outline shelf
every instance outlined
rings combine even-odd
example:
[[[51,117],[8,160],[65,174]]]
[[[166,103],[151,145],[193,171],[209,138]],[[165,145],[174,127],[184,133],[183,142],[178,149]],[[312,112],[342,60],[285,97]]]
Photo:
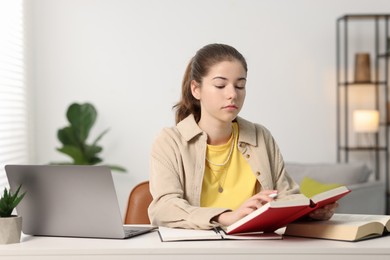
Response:
[[[348,147],[343,146],[339,147],[339,149],[347,151],[387,151],[388,148],[386,147],[366,146],[368,147]]]
[[[390,56],[390,51],[389,51],[385,53],[383,53],[378,55],[378,58],[389,58]]]
[[[375,179],[384,181],[386,184],[386,194],[390,194],[390,121],[390,113],[389,109],[390,99],[390,75],[388,71],[390,64],[390,46],[389,37],[390,17],[389,13],[370,14],[364,13],[358,14],[345,14],[337,19],[336,28],[336,76],[337,130],[337,162],[343,162],[347,163],[354,160],[363,160],[371,163],[372,168],[375,173]],[[359,144],[358,140],[349,143],[353,121],[353,117],[350,115],[351,109],[359,108],[359,102],[354,103],[348,93],[353,92],[360,87],[362,91],[364,87],[369,91],[375,92],[370,94],[365,101],[365,96],[359,96],[363,102],[371,102],[372,107],[376,108],[382,116],[379,123],[381,127],[377,133],[372,133],[375,138],[368,142]],[[350,63],[352,53],[362,45],[358,40],[363,39],[365,36],[365,42],[369,43],[367,52],[373,55],[373,59],[372,63],[374,67],[370,68],[371,78],[367,76],[362,79],[373,79],[369,82],[353,82],[354,79],[353,74],[356,64]],[[372,33],[368,35],[365,30],[359,31],[354,30],[360,25],[366,26],[370,25]],[[386,198],[386,213],[390,214],[390,199]],[[350,33],[350,24],[353,28],[353,34]],[[355,153],[365,152],[365,154],[357,154]]]
[[[341,82],[337,84],[340,86],[359,86],[376,85],[382,85],[387,86],[388,82],[386,81],[380,81],[378,82],[363,82],[365,83],[361,82]]]
[[[368,19],[366,20],[377,19],[383,19],[390,18],[390,14],[356,14],[352,15],[345,15],[337,19],[338,21],[345,20],[361,20]]]

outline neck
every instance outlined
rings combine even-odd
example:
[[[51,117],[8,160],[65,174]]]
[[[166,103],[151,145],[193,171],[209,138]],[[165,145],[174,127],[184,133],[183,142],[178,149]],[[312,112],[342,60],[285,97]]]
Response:
[[[201,129],[207,133],[208,137],[208,144],[213,145],[219,145],[224,144],[228,142],[231,136],[232,132],[232,123],[230,122],[226,123],[222,123],[212,124],[208,122],[206,123],[201,121],[200,120],[198,124]]]

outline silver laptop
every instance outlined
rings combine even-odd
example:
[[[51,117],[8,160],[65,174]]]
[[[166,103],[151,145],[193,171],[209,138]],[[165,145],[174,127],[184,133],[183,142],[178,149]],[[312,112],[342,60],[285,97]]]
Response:
[[[122,220],[115,189],[110,169],[105,166],[47,165],[6,165],[5,169],[11,190],[15,191],[21,183],[21,192],[27,191],[25,197],[16,208],[17,212],[23,219],[22,230],[24,234],[47,236],[60,236],[102,238],[128,238],[148,232],[155,228],[148,226],[124,226]]]

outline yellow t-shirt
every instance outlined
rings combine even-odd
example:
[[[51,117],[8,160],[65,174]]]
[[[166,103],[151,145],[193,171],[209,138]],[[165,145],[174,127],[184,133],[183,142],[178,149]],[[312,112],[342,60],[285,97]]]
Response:
[[[208,145],[206,155],[206,164],[202,187],[201,198],[200,202],[202,207],[220,207],[229,208],[233,210],[237,209],[241,204],[255,194],[256,178],[247,162],[237,148],[237,146],[239,131],[237,123],[233,123],[233,131],[234,133],[228,142],[222,145]],[[217,164],[224,164],[225,161],[226,164],[222,166],[214,165]],[[230,159],[226,161],[229,157],[231,151]]]

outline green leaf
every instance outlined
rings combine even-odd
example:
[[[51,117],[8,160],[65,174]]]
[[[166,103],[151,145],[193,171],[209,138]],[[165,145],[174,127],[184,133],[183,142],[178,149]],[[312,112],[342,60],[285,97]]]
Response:
[[[87,145],[85,148],[84,153],[85,153],[85,157],[89,162],[93,157],[97,157],[95,156],[102,151],[102,147],[100,146],[95,145],[93,146]]]
[[[93,105],[89,103],[81,104],[73,103],[68,109],[67,114],[67,118],[71,125],[77,138],[81,143],[87,140],[90,131],[96,120],[97,116],[97,112]]]
[[[107,129],[101,133],[95,140],[92,144],[92,145],[96,145],[96,143],[110,130],[108,129]]]
[[[0,217],[8,217],[12,215],[13,210],[20,202],[24,197],[26,193],[26,192],[19,196],[21,185],[20,185],[17,190],[13,195],[10,190],[8,193],[7,188],[4,189],[3,195],[0,199]]]
[[[94,157],[90,159],[89,162],[90,165],[94,165],[99,163],[102,162],[102,159],[98,157]]]
[[[111,170],[116,171],[123,172],[127,172],[127,170],[123,167],[115,165],[107,165]]]
[[[58,139],[60,140],[63,145],[71,145],[75,146],[80,147],[80,143],[81,144],[77,137],[73,128],[69,126],[58,130],[57,135]]]
[[[68,145],[65,145],[61,148],[57,148],[58,151],[70,156],[73,160],[75,165],[86,165],[88,161],[85,156],[83,152],[80,148]]]
[[[18,196],[21,188],[21,185],[20,185],[17,190],[11,198],[10,203],[11,201],[11,207],[14,208],[15,208],[24,197],[26,192],[25,191],[22,195]]]

